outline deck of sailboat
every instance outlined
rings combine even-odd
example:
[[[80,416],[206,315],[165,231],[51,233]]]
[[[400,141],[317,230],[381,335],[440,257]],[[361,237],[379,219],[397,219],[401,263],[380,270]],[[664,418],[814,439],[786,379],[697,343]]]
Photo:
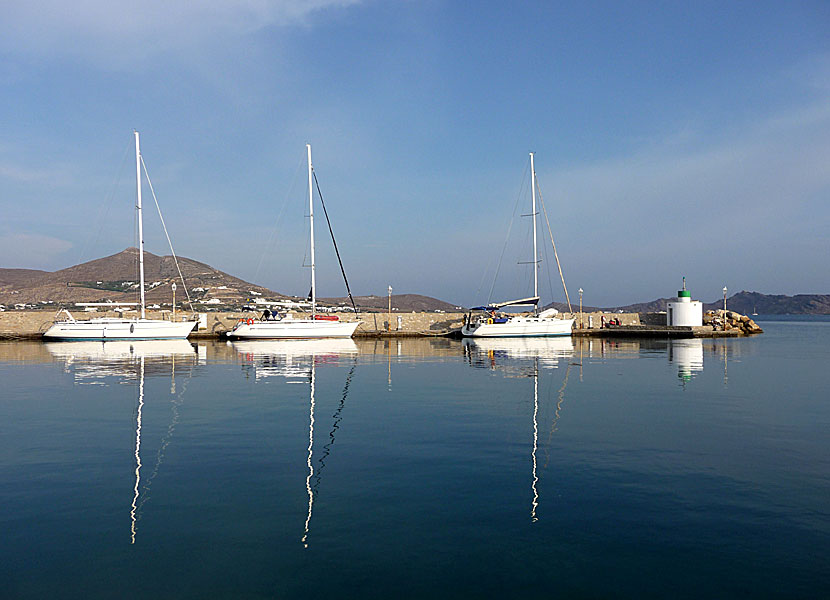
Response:
[[[305,339],[328,338],[351,338],[356,328],[360,325],[360,321],[324,321],[313,319],[285,319],[280,321],[254,321],[250,323],[241,324],[226,334],[229,339]]]

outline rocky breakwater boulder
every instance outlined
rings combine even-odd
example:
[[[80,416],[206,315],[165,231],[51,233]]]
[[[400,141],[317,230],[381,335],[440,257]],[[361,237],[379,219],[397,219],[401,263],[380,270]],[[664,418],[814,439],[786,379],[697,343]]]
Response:
[[[706,312],[703,317],[703,324],[710,326],[717,330],[721,330],[728,331],[737,329],[741,334],[748,335],[763,333],[763,330],[749,317],[733,311],[716,310]]]

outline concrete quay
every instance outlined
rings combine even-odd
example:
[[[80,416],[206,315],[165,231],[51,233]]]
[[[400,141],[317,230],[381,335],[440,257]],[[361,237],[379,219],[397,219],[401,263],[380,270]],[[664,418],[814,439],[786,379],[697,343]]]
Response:
[[[389,313],[335,313],[344,321],[360,321],[361,323],[355,333],[356,338],[440,336],[455,328],[461,328],[463,313],[405,313],[393,312],[391,328],[386,327],[389,320]],[[39,339],[54,321],[56,317],[54,310],[0,311],[0,339]],[[189,337],[193,339],[210,339],[223,337],[240,319],[256,318],[259,316],[249,312],[210,312],[206,313],[207,327],[194,331]],[[92,313],[76,312],[72,315],[78,320],[107,317],[118,318],[120,314],[112,311],[106,312],[101,311]],[[170,312],[147,311],[147,317],[154,319],[170,319]],[[193,313],[178,312],[176,319],[186,318]],[[293,313],[295,318],[309,318],[311,314]],[[134,318],[136,313],[126,313],[127,318]]]
[[[710,325],[699,327],[669,327],[664,325],[665,315],[629,313],[563,313],[563,319],[575,318],[574,337],[649,337],[656,338],[739,337],[746,334],[738,328],[716,330]],[[391,316],[391,328],[388,313],[335,313],[344,321],[361,321],[353,337],[364,338],[432,337],[448,335],[459,335],[464,313],[395,312]],[[0,311],[0,339],[39,339],[56,318],[53,310]],[[190,339],[212,339],[221,338],[241,319],[256,318],[252,312],[207,312],[206,316],[207,326],[191,333]],[[98,317],[120,317],[116,312],[97,312],[93,313],[74,313],[75,318],[81,320]],[[148,318],[170,319],[170,312],[147,311]],[[620,324],[602,328],[603,316],[606,323],[612,319],[619,319]],[[191,313],[179,312],[176,319],[188,317]],[[294,313],[295,318],[303,318],[311,315],[301,313]]]

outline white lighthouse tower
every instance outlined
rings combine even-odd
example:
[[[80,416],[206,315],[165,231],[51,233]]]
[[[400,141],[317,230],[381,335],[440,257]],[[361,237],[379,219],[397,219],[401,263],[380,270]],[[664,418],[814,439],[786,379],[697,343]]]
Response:
[[[678,292],[676,301],[667,303],[667,325],[672,326],[702,326],[703,314],[703,307],[702,302],[691,300],[691,293],[686,288],[685,276],[683,279],[683,289]]]

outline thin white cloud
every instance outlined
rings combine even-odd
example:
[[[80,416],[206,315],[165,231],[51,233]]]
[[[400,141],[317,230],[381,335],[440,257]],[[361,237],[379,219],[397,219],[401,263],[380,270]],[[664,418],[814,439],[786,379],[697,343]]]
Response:
[[[74,246],[71,242],[50,236],[28,233],[11,233],[0,236],[0,255],[2,262],[0,266],[8,268],[50,268],[53,260]]]
[[[693,147],[677,144],[673,135],[661,146],[633,156],[546,173],[542,177],[553,184],[552,196],[563,202],[606,211],[636,207],[639,211],[664,210],[666,218],[671,218],[677,208],[685,206],[697,213],[706,210],[723,210],[725,216],[736,216],[749,207],[755,208],[775,205],[784,199],[797,202],[806,201],[815,193],[830,186],[830,166],[825,159],[830,149],[830,107],[823,103],[769,117],[747,130],[735,132],[727,139],[706,144],[696,139]],[[662,219],[658,213],[651,218]]]
[[[33,167],[23,165],[16,161],[9,161],[5,159],[0,159],[0,183],[37,184],[42,187],[67,186],[75,181],[65,166],[53,164],[46,167]],[[0,198],[0,205],[4,205],[8,198]]]
[[[6,179],[25,183],[29,183],[42,180],[52,175],[45,170],[33,169],[10,164],[0,164],[0,180]]]
[[[694,277],[700,292],[707,298],[727,280],[731,286],[782,291],[796,291],[815,288],[817,282],[826,281],[827,236],[823,224],[830,185],[830,104],[825,100],[775,114],[717,136],[688,135],[688,143],[678,142],[678,136],[667,134],[664,143],[654,143],[635,155],[539,173],[548,210],[556,210],[555,234],[565,256],[572,255],[583,286],[607,293],[609,289],[639,289],[630,301],[664,293],[655,283],[682,274]],[[609,252],[609,239],[613,239],[613,252]],[[620,265],[636,265],[624,270]]]
[[[203,45],[221,45],[230,39],[238,38],[268,27],[304,24],[315,14],[327,9],[343,8],[356,4],[361,0],[233,0],[202,2],[171,2],[167,0],[146,0],[142,2],[126,2],[122,0],[35,0],[27,2],[3,2],[3,18],[0,22],[0,50],[9,54],[56,58],[81,57],[109,67],[115,67],[128,60],[142,59],[176,49],[187,48],[194,50]]]

